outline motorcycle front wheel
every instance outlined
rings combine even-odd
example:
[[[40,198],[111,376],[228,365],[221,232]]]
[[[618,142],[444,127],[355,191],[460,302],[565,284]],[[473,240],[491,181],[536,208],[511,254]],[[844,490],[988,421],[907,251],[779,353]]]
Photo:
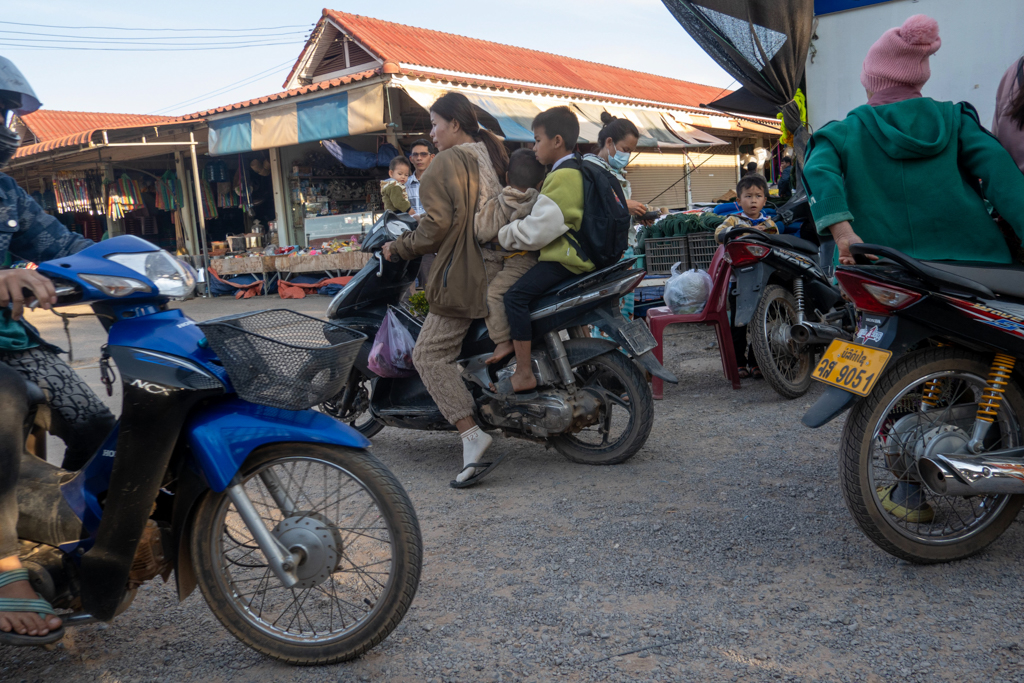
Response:
[[[573,369],[578,389],[595,393],[602,403],[598,423],[574,433],[560,435],[551,439],[555,449],[572,462],[592,465],[610,465],[622,463],[637,453],[646,442],[652,429],[654,412],[652,392],[645,376],[636,363],[620,352],[615,350],[596,357]]]
[[[791,292],[779,285],[769,285],[764,291],[750,324],[752,337],[751,343],[758,366],[769,385],[780,395],[788,399],[798,398],[806,393],[810,385],[814,362],[813,351],[808,347],[799,348],[790,335],[790,328],[798,322],[796,299]]]
[[[369,453],[335,446],[305,443],[267,445],[250,455],[240,473],[245,490],[269,530],[298,560],[299,585],[287,589],[280,583],[227,494],[208,492],[197,508],[190,549],[198,584],[216,618],[240,641],[271,658],[297,665],[322,665],[351,660],[383,641],[402,620],[417,591],[422,561],[422,542],[418,521],[407,494],[392,473]]]
[[[979,400],[986,385],[990,359],[948,346],[910,353],[888,368],[867,398],[857,403],[847,418],[841,441],[839,469],[844,499],[854,519],[866,536],[886,552],[905,560],[923,564],[953,561],[975,554],[997,539],[1013,521],[1024,504],[1024,495],[939,496],[922,484],[916,465],[922,455],[938,452],[947,454],[964,453],[973,428]],[[1016,382],[1009,382],[997,418],[983,444],[985,452],[1023,445],[1024,396]],[[894,502],[893,496],[909,496]]]

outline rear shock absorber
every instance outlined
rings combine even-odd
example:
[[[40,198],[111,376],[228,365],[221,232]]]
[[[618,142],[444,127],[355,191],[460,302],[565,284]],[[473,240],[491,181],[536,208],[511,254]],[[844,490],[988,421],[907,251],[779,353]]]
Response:
[[[1016,360],[1013,356],[997,353],[992,362],[989,375],[988,383],[979,402],[972,437],[968,445],[969,449],[974,453],[980,453],[983,449],[983,442],[989,430],[997,416],[1003,400],[1006,387],[1010,381]]]
[[[793,281],[793,293],[796,300],[796,304],[798,323],[803,323],[805,320],[804,282],[802,277],[796,277]]]
[[[928,381],[923,388],[921,402],[921,411],[925,412],[936,407],[943,393],[942,378],[937,378]]]

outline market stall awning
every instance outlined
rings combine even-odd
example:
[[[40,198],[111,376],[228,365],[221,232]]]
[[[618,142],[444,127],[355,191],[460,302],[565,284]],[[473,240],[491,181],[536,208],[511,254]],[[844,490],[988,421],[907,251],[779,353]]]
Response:
[[[215,120],[208,120],[209,132],[209,149],[211,155],[224,155],[354,135],[382,132],[384,128],[383,101],[383,86],[375,85],[332,94],[322,97],[295,101],[282,105]]]
[[[466,90],[458,90],[469,99],[471,103],[494,118],[502,130],[494,133],[500,133],[507,141],[522,142],[534,142],[531,125],[533,120],[541,111],[530,99],[507,97]],[[418,105],[427,110],[441,96],[452,88],[442,88],[416,83],[401,83],[402,87]]]
[[[681,114],[678,119],[675,112],[663,112],[662,119],[671,132],[681,139],[687,142],[689,146],[709,146],[728,145],[729,143],[711,134],[694,127],[687,122],[680,119]]]
[[[578,102],[573,104],[585,117],[599,128],[601,127],[601,114],[606,111],[614,116],[632,121],[637,127],[640,134],[638,148],[679,149],[693,147],[705,147],[709,145],[721,145],[728,144],[718,138],[672,118],[670,113],[649,109],[585,103]],[[597,140],[587,140],[592,143]]]

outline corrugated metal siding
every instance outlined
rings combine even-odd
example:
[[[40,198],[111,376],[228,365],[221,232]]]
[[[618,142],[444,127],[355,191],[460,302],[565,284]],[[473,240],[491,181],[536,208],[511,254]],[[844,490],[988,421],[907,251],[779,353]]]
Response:
[[[694,203],[713,201],[730,190],[734,190],[737,182],[737,173],[736,150],[733,145],[712,147],[704,153],[691,153],[690,157],[696,167],[691,175],[691,190]]]
[[[683,165],[677,166],[655,166],[631,168],[627,174],[631,187],[632,199],[654,206],[675,209],[685,209],[687,205],[686,192],[686,181],[682,179],[687,171]]]

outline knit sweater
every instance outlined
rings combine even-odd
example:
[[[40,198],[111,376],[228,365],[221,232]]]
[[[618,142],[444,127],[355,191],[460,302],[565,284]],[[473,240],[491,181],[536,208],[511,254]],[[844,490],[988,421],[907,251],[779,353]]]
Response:
[[[501,228],[513,221],[518,220],[530,215],[539,195],[538,190],[529,187],[525,192],[511,186],[505,186],[498,195],[485,202],[482,208],[476,214],[474,229],[478,240],[482,244],[494,241],[497,237]]]
[[[572,243],[566,236],[567,231],[579,232],[582,222],[584,203],[582,174],[576,167],[560,167],[547,175],[536,203],[528,217],[510,222],[499,231],[499,241],[504,248],[511,251],[540,251],[538,260],[560,263],[575,275],[595,270],[593,263],[580,257]]]
[[[804,178],[810,199],[810,208],[820,234],[828,234],[829,226],[848,219],[863,242],[885,245],[922,260],[956,260],[1010,263],[1010,253],[1000,232],[986,210],[981,193],[1013,227],[1018,236],[1024,236],[1024,178],[1007,152],[979,123],[975,110],[967,103],[938,102],[929,98],[917,98],[875,107],[864,105],[852,111],[844,120],[828,124],[815,133],[808,147]],[[974,190],[975,179],[980,179],[980,189]]]

